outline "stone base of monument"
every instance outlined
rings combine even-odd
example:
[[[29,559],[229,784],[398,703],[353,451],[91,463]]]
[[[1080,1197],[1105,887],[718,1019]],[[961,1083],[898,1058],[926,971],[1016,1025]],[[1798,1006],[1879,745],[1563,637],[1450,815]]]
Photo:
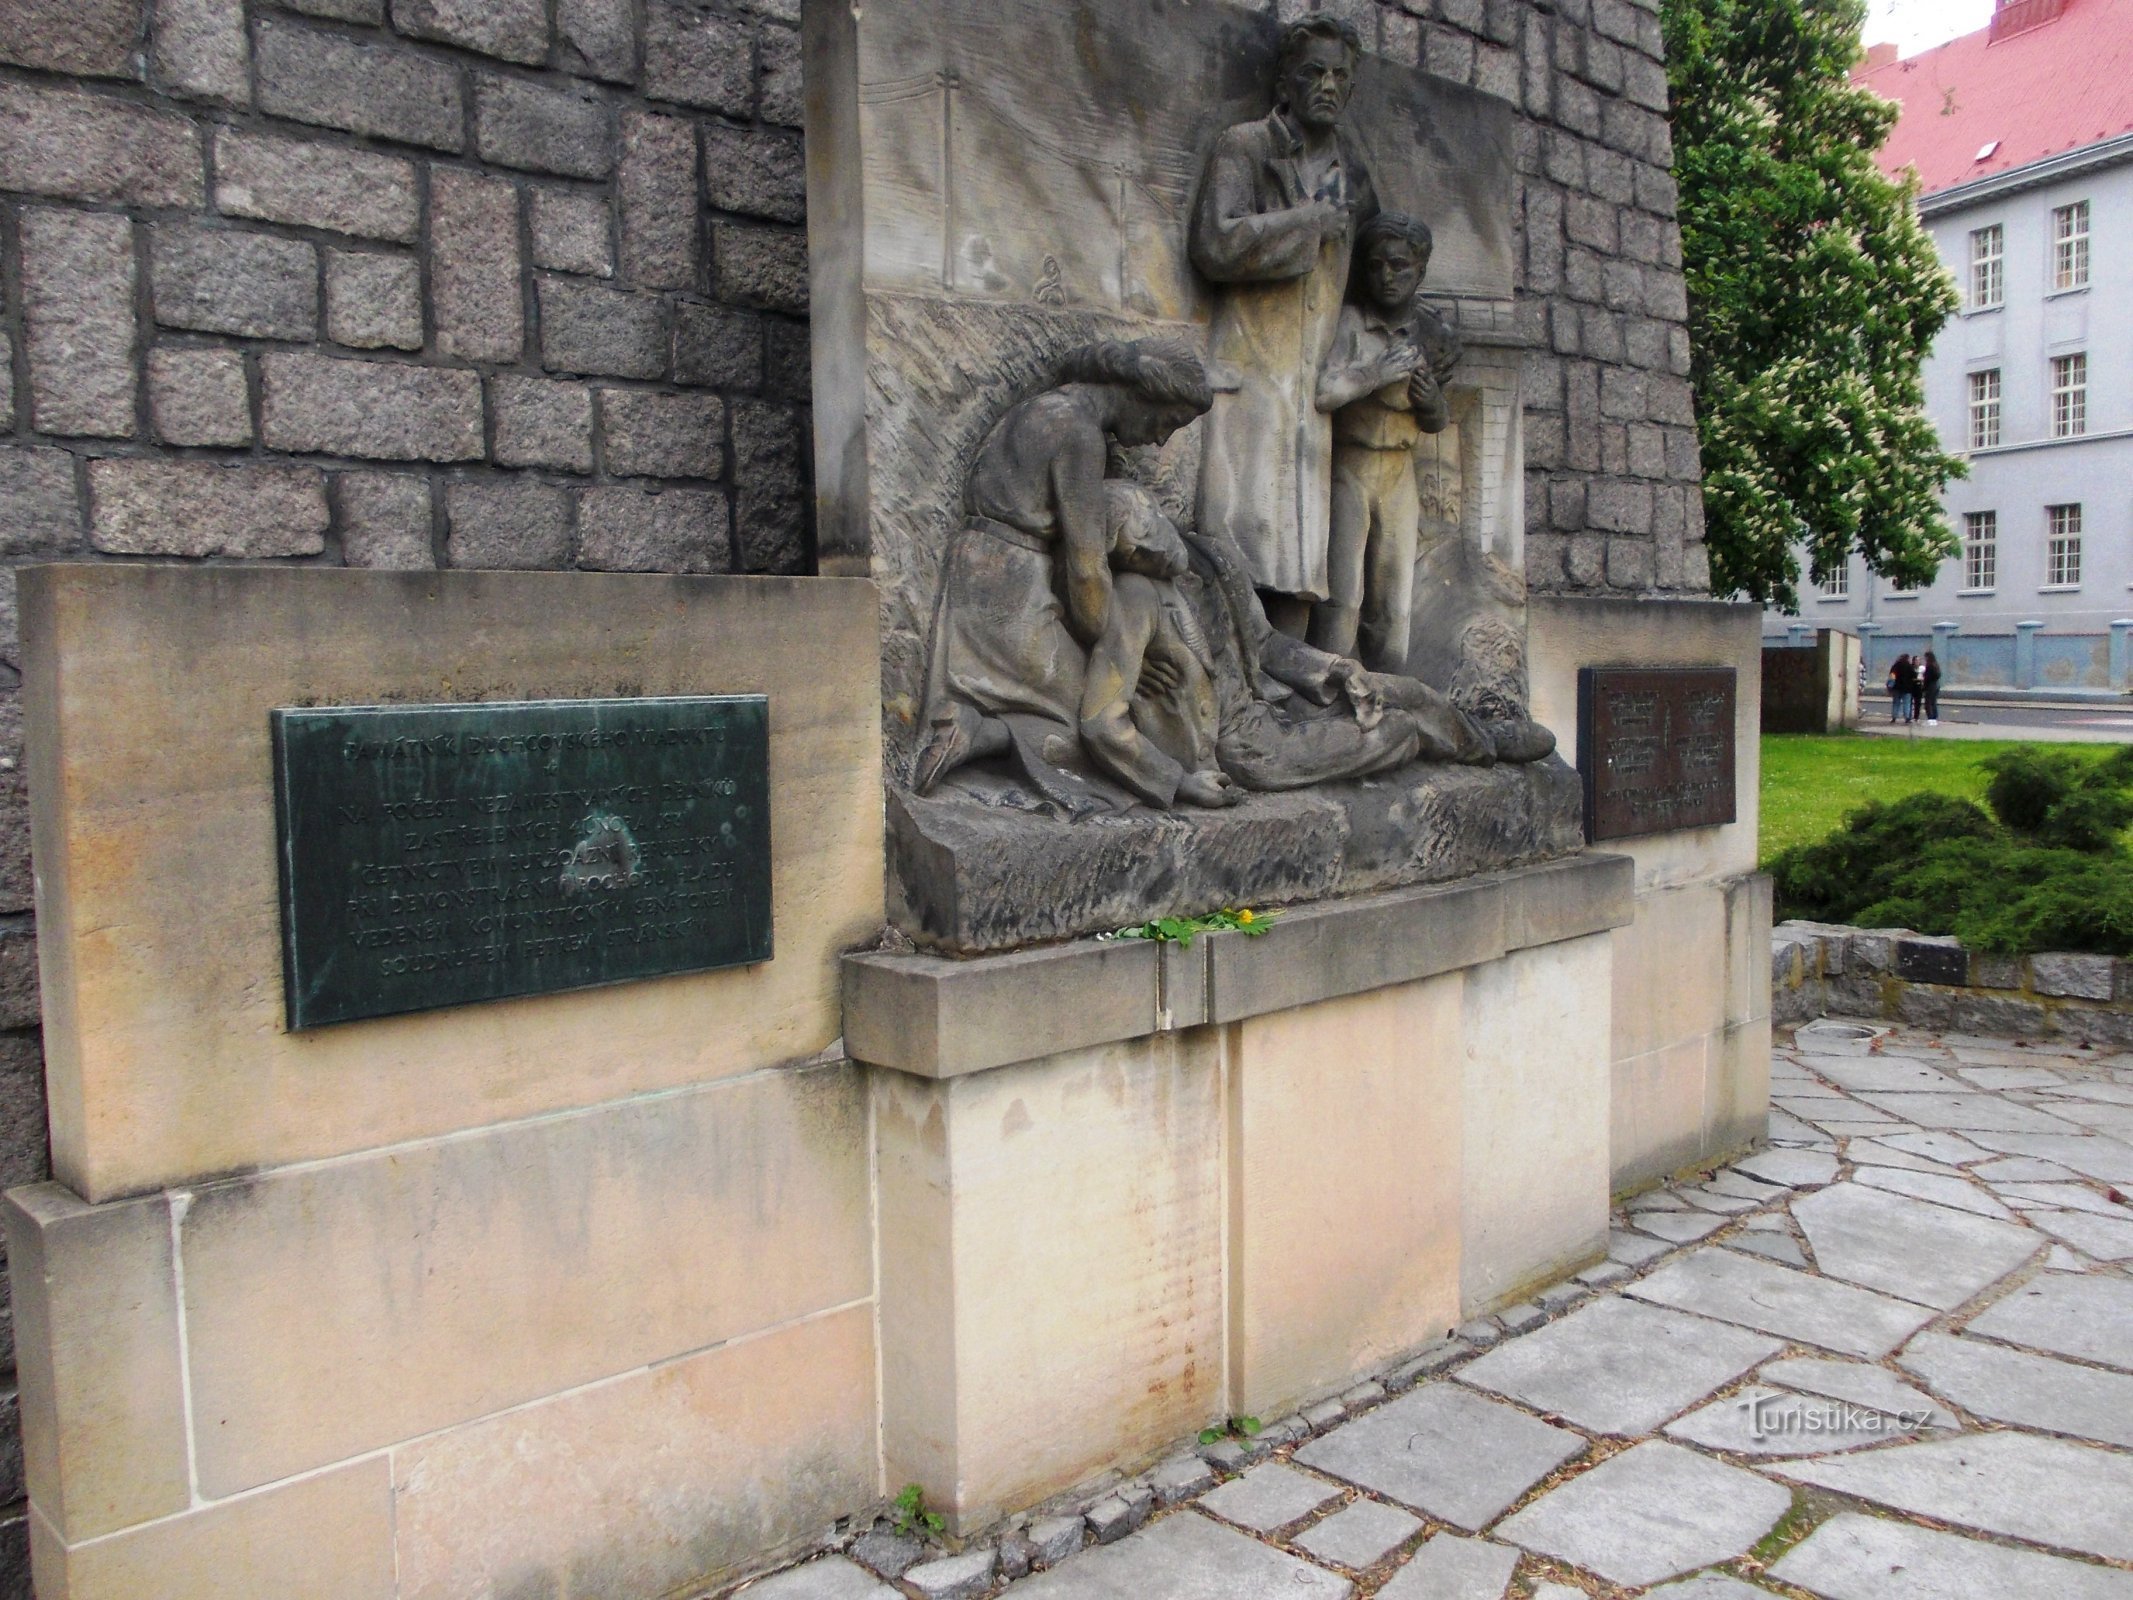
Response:
[[[1238,807],[1217,811],[1134,812],[1072,821],[996,803],[997,789],[923,797],[892,789],[889,798],[892,914],[922,948],[967,955],[1109,931],[1154,917],[1194,915],[1226,907],[1275,907],[1461,877],[1565,856],[1583,847],[1579,778],[1557,757],[1539,763],[1483,769],[1418,763],[1386,776],[1279,795],[1255,795]]]
[[[1610,1162],[1608,1095],[1613,932],[1633,917],[1632,862],[1597,852],[1521,869],[1296,908],[1258,937],[1226,932],[1179,945],[1089,940],[975,960],[875,953],[846,959],[846,1046],[873,1075],[883,1266],[881,1324],[888,1481],[917,1481],[965,1527],[976,1527],[1111,1465],[1142,1459],[1225,1414],[1272,1417],[1336,1391],[1484,1309],[1596,1260],[1605,1250]]]

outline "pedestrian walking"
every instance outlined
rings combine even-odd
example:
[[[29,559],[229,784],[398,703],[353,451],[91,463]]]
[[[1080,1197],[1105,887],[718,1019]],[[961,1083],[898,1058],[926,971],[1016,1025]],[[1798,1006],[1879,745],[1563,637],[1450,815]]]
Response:
[[[1938,725],[1939,696],[1943,673],[1935,653],[1929,650],[1925,653],[1921,678],[1925,717],[1929,727]]]
[[[1917,667],[1912,657],[1907,653],[1898,656],[1892,665],[1886,683],[1886,689],[1891,698],[1890,722],[1910,722],[1915,714],[1915,702],[1919,684]]]

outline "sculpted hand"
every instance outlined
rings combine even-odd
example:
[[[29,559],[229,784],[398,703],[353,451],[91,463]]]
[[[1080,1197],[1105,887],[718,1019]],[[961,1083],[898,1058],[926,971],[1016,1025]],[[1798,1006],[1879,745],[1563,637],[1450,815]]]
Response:
[[[1410,379],[1428,370],[1423,364],[1422,352],[1412,343],[1402,341],[1391,346],[1379,362],[1380,387],[1406,378]]]
[[[1371,683],[1369,673],[1357,661],[1344,661],[1334,670],[1333,678],[1350,701],[1359,725],[1366,730],[1373,729],[1383,720],[1384,706],[1382,695]]]
[[[1179,800],[1202,807],[1222,808],[1241,804],[1247,796],[1225,773],[1215,770],[1190,773],[1181,782],[1177,791]]]
[[[1348,210],[1344,205],[1329,200],[1313,200],[1297,208],[1299,214],[1316,228],[1322,241],[1338,238],[1347,232],[1350,220]]]
[[[1140,685],[1141,690],[1164,696],[1174,695],[1182,685],[1182,676],[1174,662],[1164,657],[1149,656],[1143,661]]]

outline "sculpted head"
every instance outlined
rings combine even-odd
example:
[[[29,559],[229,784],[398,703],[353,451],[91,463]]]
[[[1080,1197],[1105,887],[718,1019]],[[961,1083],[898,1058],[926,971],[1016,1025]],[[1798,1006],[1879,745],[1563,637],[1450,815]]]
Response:
[[[1104,341],[1071,351],[1063,364],[1063,381],[1113,386],[1122,392],[1109,429],[1119,444],[1129,447],[1160,444],[1212,407],[1212,390],[1199,356],[1186,348],[1157,341]]]
[[[1111,564],[1118,570],[1138,573],[1157,579],[1178,577],[1188,569],[1189,559],[1182,535],[1147,487],[1127,479],[1107,479],[1104,484],[1111,541]]]
[[[1310,130],[1324,134],[1337,125],[1349,102],[1362,52],[1361,36],[1351,23],[1327,13],[1316,13],[1290,25],[1284,32],[1277,61],[1276,90],[1278,103]]]
[[[1414,299],[1426,274],[1433,251],[1433,234],[1424,222],[1396,213],[1381,213],[1365,225],[1356,242],[1356,270],[1364,299],[1388,314],[1403,309]]]

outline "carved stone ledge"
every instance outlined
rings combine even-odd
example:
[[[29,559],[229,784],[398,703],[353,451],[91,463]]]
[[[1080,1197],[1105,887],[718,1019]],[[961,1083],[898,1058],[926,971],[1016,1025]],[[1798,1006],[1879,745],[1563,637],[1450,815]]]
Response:
[[[854,1059],[928,1078],[950,1078],[1069,1050],[1261,1015],[1471,967],[1516,951],[1622,927],[1632,919],[1634,863],[1626,856],[1584,853],[1544,864],[1296,908],[1275,919],[1265,935],[1222,933],[1198,937],[1190,948],[1152,942],[1087,940],[966,960],[927,955],[859,954],[844,961],[845,1046]]]

